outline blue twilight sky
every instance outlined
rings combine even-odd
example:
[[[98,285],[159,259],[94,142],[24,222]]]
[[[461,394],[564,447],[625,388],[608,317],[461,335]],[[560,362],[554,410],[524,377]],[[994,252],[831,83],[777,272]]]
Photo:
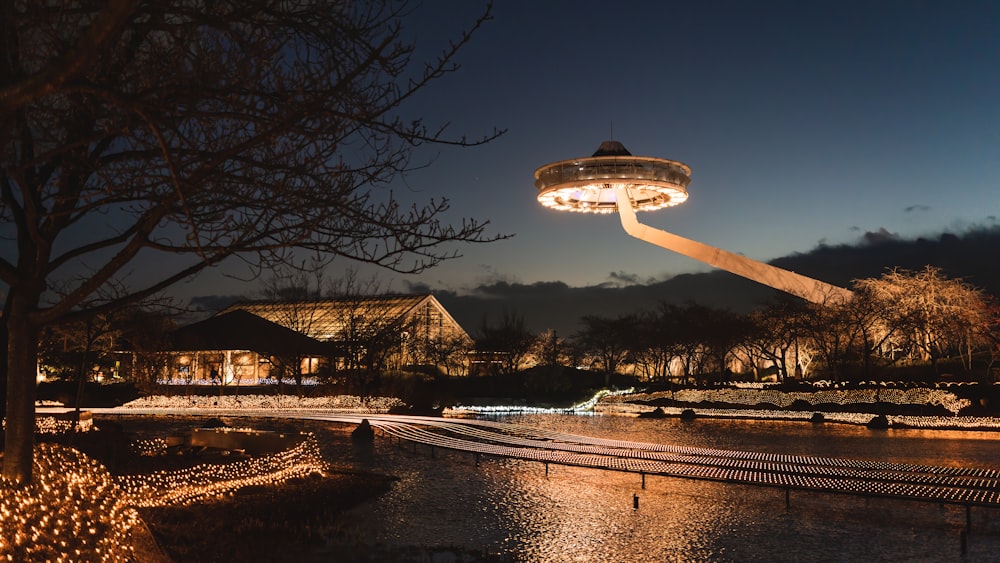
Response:
[[[449,121],[452,134],[475,137],[500,127],[508,133],[488,145],[466,149],[439,147],[421,155],[436,157],[433,164],[396,185],[397,195],[419,201],[443,196],[452,200],[453,217],[489,219],[492,232],[514,234],[512,240],[458,248],[464,256],[417,276],[380,273],[399,292],[415,284],[462,292],[496,281],[519,282],[563,281],[574,287],[648,282],[709,267],[627,236],[616,217],[554,212],[537,205],[532,172],[548,162],[590,155],[607,138],[619,139],[633,154],[679,160],[693,167],[689,201],[675,208],[639,215],[641,222],[763,261],[829,244],[853,244],[872,233],[906,238],[962,231],[973,225],[996,226],[1000,211],[1000,1],[845,0],[640,2],[497,0],[490,20],[458,57],[462,70],[434,83],[408,110],[432,123]],[[406,23],[418,43],[418,57],[435,55],[482,11],[483,2],[426,0]],[[234,294],[247,289],[206,275],[180,290],[186,294]]]

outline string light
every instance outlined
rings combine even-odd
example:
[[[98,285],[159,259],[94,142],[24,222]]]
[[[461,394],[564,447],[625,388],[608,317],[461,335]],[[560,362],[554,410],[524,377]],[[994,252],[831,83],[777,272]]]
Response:
[[[823,404],[851,405],[876,403],[880,402],[904,405],[926,405],[939,406],[954,414],[971,405],[970,400],[959,397],[952,391],[940,388],[914,388],[902,389],[878,387],[858,389],[825,389],[809,392],[798,392],[751,388],[685,389],[627,395],[609,396],[601,401],[600,406],[613,410],[623,403],[633,403],[654,401],[660,399],[670,399],[680,402],[694,404],[705,402],[752,406],[765,403],[787,408],[797,401],[803,401],[812,405]],[[644,410],[652,410],[652,406]]]
[[[626,396],[634,393],[634,387],[623,390],[601,390],[587,400],[567,408],[548,408],[514,405],[466,406],[460,405],[444,409],[443,416],[459,417],[465,415],[499,415],[522,414],[595,414],[595,407],[604,397],[619,396]]]
[[[35,448],[32,484],[22,487],[0,477],[0,560],[15,561],[40,560],[59,562],[85,560],[113,562],[134,560],[131,533],[139,518],[135,508],[186,504],[227,496],[246,486],[274,486],[289,480],[328,472],[315,435],[304,434],[290,437],[290,447],[276,453],[225,464],[202,464],[187,469],[113,478],[101,464],[68,447],[42,443]],[[668,398],[691,404],[710,402],[752,406],[767,402],[783,408],[797,401],[848,405],[880,402],[939,406],[956,415],[971,403],[945,388],[889,388],[874,383],[866,389],[819,389],[812,392],[788,392],[755,385],[745,385],[734,388],[678,391],[636,394],[633,390],[599,393],[587,401],[566,409],[540,409],[508,406],[456,407],[453,412],[469,411],[478,414],[533,413],[537,412],[638,414],[654,409],[647,402]],[[332,413],[383,414],[404,403],[395,398],[325,397],[279,397],[268,395],[241,396],[148,397],[123,405],[132,409],[217,409],[253,411],[321,410]],[[1000,429],[1000,418],[956,416],[888,416],[891,425],[918,428]],[[808,420],[811,411],[726,409],[697,409],[700,415]],[[72,419],[37,417],[37,432],[48,434],[80,431]],[[169,446],[163,437],[132,442],[132,451],[143,456],[165,455]],[[824,414],[825,420],[865,424],[873,415],[864,413],[835,412]],[[681,407],[660,407],[668,414],[681,414]],[[251,432],[255,430],[226,428],[219,432]]]
[[[131,533],[138,520],[136,508],[184,505],[212,498],[225,497],[247,486],[274,486],[291,479],[326,474],[328,466],[321,453],[318,441],[312,433],[288,437],[291,447],[279,452],[226,464],[201,464],[188,469],[112,477],[100,463],[73,449],[54,444],[40,444],[35,447],[32,483],[22,487],[0,476],[0,560],[65,562],[82,560],[108,562],[135,561]],[[132,444],[133,450],[145,455],[165,455],[167,443],[162,439],[150,439]],[[246,429],[219,429],[220,432],[254,432]]]
[[[290,479],[324,474],[328,468],[321,455],[317,439],[312,434],[304,434],[292,448],[274,454],[257,457],[226,464],[203,464],[187,469],[158,472],[150,474],[121,476],[117,479],[124,498],[131,506],[142,507],[174,506],[189,504],[207,499],[227,496],[242,488],[255,485],[271,486],[280,484]]]
[[[73,449],[51,444],[38,444],[35,449],[32,484],[22,487],[0,477],[0,558],[9,561],[41,561],[64,562],[86,560],[109,562],[125,562],[134,560],[130,533],[138,518],[137,513],[119,493],[117,485],[106,469],[97,462]]]
[[[180,396],[153,396],[140,398],[124,404],[121,408],[134,409],[169,409],[186,408],[207,409],[272,410],[319,409],[336,412],[346,412],[362,414],[386,414],[393,408],[406,406],[404,402],[394,397],[361,397],[350,395],[307,397],[272,395],[241,395],[207,396],[194,395],[186,397]]]

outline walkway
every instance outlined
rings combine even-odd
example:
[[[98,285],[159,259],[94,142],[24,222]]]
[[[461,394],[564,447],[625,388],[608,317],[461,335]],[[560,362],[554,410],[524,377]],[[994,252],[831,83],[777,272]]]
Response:
[[[300,411],[192,409],[92,409],[95,414],[135,415],[148,414],[179,414],[205,416],[290,418],[357,424],[366,419],[385,436],[438,448],[481,455],[496,456],[555,464],[637,473],[643,476],[654,475],[783,488],[786,492],[800,490],[975,506],[1000,508],[1000,469],[916,465],[856,459],[803,456],[676,446],[661,444],[603,439],[550,431],[529,426],[482,420],[386,415],[348,415],[317,411]]]
[[[796,489],[981,506],[1000,507],[1000,470],[992,469],[928,466],[838,458],[810,457],[715,449],[682,447],[659,444],[610,440],[545,431],[530,427],[488,421],[425,419],[406,417],[367,417],[371,424],[390,436],[446,449],[565,465],[631,472],[641,474],[699,479]]]

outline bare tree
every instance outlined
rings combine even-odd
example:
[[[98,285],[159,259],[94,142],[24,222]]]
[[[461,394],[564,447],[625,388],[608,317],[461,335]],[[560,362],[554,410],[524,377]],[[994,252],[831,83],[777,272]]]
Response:
[[[703,344],[704,353],[706,357],[706,366],[710,372],[716,373],[719,378],[728,379],[730,375],[730,361],[734,356],[736,349],[748,336],[751,332],[751,325],[748,316],[735,313],[727,309],[719,309],[690,305],[692,317],[699,319],[695,330]]]
[[[351,382],[359,394],[370,395],[379,385],[382,372],[389,364],[393,355],[398,356],[407,334],[414,332],[412,325],[415,319],[401,317],[400,312],[383,292],[381,281],[375,276],[365,279],[359,279],[357,270],[349,269],[340,277],[330,282],[327,294],[338,303],[331,314],[338,331],[334,338],[341,348],[342,367],[348,371]]]
[[[512,309],[504,309],[499,324],[493,325],[485,315],[474,345],[478,353],[485,353],[493,358],[500,374],[512,374],[521,369],[536,340],[536,335],[527,328],[523,316]]]
[[[0,50],[0,237],[8,242],[0,256],[0,281],[8,288],[2,316],[7,336],[6,435],[3,476],[23,484],[31,480],[36,364],[39,330],[57,321],[82,318],[140,300],[234,256],[246,262],[249,276],[286,261],[295,247],[328,256],[343,256],[402,272],[419,272],[457,254],[448,243],[495,241],[480,221],[442,222],[450,203],[440,198],[417,204],[400,201],[385,186],[400,174],[424,163],[412,162],[415,147],[432,142],[466,146],[488,141],[496,132],[470,142],[404,113],[407,101],[437,79],[457,69],[453,57],[489,15],[489,10],[428,64],[415,64],[412,45],[402,40],[406,2],[327,0],[276,2],[269,0],[112,0],[107,3],[69,0],[62,2],[21,2],[4,4]],[[130,294],[82,308],[84,301],[139,261],[157,266],[130,279]],[[72,283],[69,292],[56,296],[47,290],[56,279]]]
[[[939,359],[953,354],[961,356],[966,370],[971,369],[971,357],[974,349],[988,344],[984,329],[990,324],[989,305],[983,291],[959,279],[948,279],[937,267],[928,266],[916,272],[900,269],[892,269],[880,278],[856,280],[856,285],[868,293],[872,301],[879,303],[879,309],[886,312],[886,324],[902,334],[922,359],[928,361],[937,373]]]
[[[556,331],[549,329],[537,335],[529,353],[534,357],[539,365],[548,366],[553,366],[557,365],[564,366],[572,365],[572,350],[570,344],[558,336]]]
[[[674,363],[686,365],[683,361],[675,362],[685,355],[687,335],[687,329],[679,306],[661,301],[655,310],[641,312],[632,317],[635,324],[626,335],[630,354],[636,365],[637,374],[654,381],[668,380],[672,377],[671,368]]]
[[[804,351],[805,331],[803,326],[808,314],[807,304],[803,301],[782,298],[751,314],[751,318],[756,328],[743,343],[751,364],[758,368],[756,358],[769,362],[778,369],[778,378],[783,380],[802,371],[806,349]]]
[[[474,345],[471,339],[464,335],[453,334],[440,337],[418,338],[409,343],[410,348],[409,352],[418,362],[440,367],[444,369],[446,375],[460,374],[467,365],[468,355]]]
[[[609,385],[611,375],[617,373],[631,351],[632,335],[638,322],[635,315],[622,315],[615,318],[610,318],[598,316],[585,316],[580,319],[584,327],[574,335],[574,339],[582,351],[592,358],[596,367],[605,373],[605,385]]]
[[[857,337],[855,316],[850,309],[852,303],[834,303],[830,304],[808,304],[809,315],[805,316],[801,327],[804,333],[816,350],[816,354],[826,366],[835,381],[840,382],[847,376],[852,357],[857,350]]]
[[[320,313],[320,301],[323,297],[324,283],[322,261],[316,259],[308,263],[304,262],[295,267],[280,266],[274,269],[266,280],[260,292],[263,299],[277,303],[282,303],[282,307],[273,309],[276,313],[272,321],[297,332],[308,335],[314,333],[314,326]],[[302,364],[307,355],[305,350],[288,349],[279,354],[270,357],[276,377],[279,395],[283,393],[286,374],[291,374],[295,384],[296,394],[301,398],[303,381]]]
[[[844,310],[852,321],[850,325],[854,340],[854,347],[862,375],[866,378],[881,379],[885,368],[899,361],[900,355],[896,353],[903,327],[909,324],[909,313],[895,308],[892,303],[880,298],[870,291],[870,287],[858,285],[851,302],[844,304]]]
[[[120,341],[123,348],[131,351],[131,365],[123,367],[141,392],[147,392],[155,388],[158,379],[167,372],[173,356],[162,352],[167,341],[169,333],[177,328],[177,324],[172,316],[167,315],[161,308],[149,309],[141,307],[131,307],[117,315],[117,325],[121,335]]]

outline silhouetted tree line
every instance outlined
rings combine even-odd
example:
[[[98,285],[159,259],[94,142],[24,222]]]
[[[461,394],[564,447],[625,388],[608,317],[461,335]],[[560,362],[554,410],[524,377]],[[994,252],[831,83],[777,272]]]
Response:
[[[892,270],[879,277],[854,281],[854,299],[841,303],[810,304],[790,297],[776,300],[746,315],[693,303],[679,305],[662,302],[652,309],[613,317],[587,316],[581,319],[582,328],[567,340],[560,340],[552,333],[532,334],[517,313],[507,311],[498,325],[485,322],[476,346],[479,351],[489,351],[504,359],[496,367],[499,373],[509,373],[537,364],[572,365],[611,374],[628,373],[643,381],[704,384],[714,380],[751,379],[827,378],[836,381],[885,379],[893,368],[924,378],[941,376],[947,370],[965,375],[990,376],[1000,347],[999,311],[993,298],[963,280],[945,278],[939,269],[929,266],[920,271]]]
[[[959,279],[948,279],[930,265],[921,271],[891,270],[880,277],[855,280],[853,300],[841,303],[812,304],[790,297],[777,299],[748,314],[691,303],[680,305],[661,302],[652,309],[614,316],[585,316],[581,320],[582,329],[564,339],[552,331],[532,332],[518,312],[507,309],[499,319],[484,317],[472,343],[437,342],[409,352],[438,375],[508,376],[536,367],[573,367],[602,375],[606,386],[614,376],[626,375],[651,384],[703,385],[718,381],[747,380],[829,379],[837,382],[908,378],[934,379],[948,372],[992,381],[993,367],[1000,349],[1000,311],[993,297]],[[82,378],[85,371],[109,358],[110,346],[126,332],[134,343],[136,373],[144,384],[156,366],[143,370],[144,363],[156,361],[156,344],[162,340],[164,322],[155,322],[155,314],[143,310],[131,315],[105,319],[102,325],[79,323],[48,331],[44,346],[46,365],[58,365],[61,356],[65,378]],[[365,394],[379,388],[378,373],[400,373],[405,366],[370,366],[338,373],[348,391]],[[542,370],[546,373],[566,373],[559,370]]]

